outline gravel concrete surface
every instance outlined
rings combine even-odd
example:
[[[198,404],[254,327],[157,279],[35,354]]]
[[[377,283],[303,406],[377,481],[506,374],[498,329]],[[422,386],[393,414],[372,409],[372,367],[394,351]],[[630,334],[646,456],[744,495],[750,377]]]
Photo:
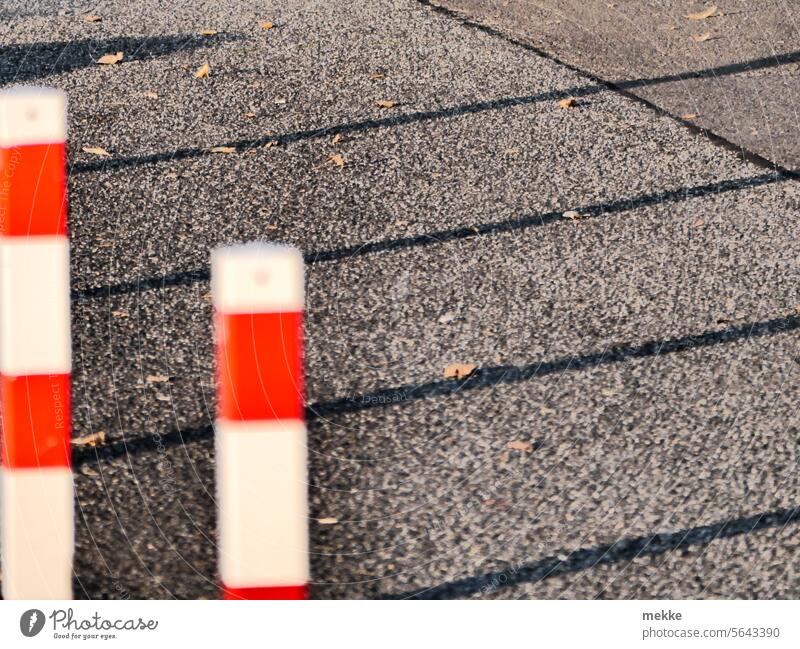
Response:
[[[313,598],[407,597],[800,597],[796,578],[798,459],[800,188],[794,176],[752,156],[747,159],[668,116],[522,46],[414,0],[365,0],[359,3],[206,1],[187,4],[151,2],[13,2],[1,11],[0,81],[51,84],[69,92],[75,436],[105,431],[104,446],[76,449],[78,536],[75,585],[78,597],[216,598],[213,432],[214,399],[208,253],[219,244],[255,239],[297,244],[308,259],[307,357]],[[441,370],[451,362],[476,362],[480,371],[465,382],[444,381]],[[121,64],[98,67],[94,58],[124,50]],[[197,80],[191,73],[207,61],[211,77]],[[110,157],[87,155],[84,146],[104,147]],[[506,448],[513,441],[530,443],[530,452]],[[576,106],[562,109],[559,100],[578,95]],[[234,153],[211,153],[213,146],[233,146]],[[85,23],[89,10],[103,21]]]

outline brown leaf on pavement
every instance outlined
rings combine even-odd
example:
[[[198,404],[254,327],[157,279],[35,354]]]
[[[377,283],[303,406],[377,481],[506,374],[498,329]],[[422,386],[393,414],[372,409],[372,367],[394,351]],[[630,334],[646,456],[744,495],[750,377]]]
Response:
[[[397,102],[390,100],[380,100],[376,102],[376,106],[381,108],[388,109],[395,107],[397,104]]]
[[[112,54],[107,54],[101,57],[97,60],[97,64],[106,65],[113,65],[121,61],[124,57],[124,53],[122,51]]]
[[[372,80],[380,80],[386,77],[383,73],[376,71],[377,72],[373,72],[368,76]]]
[[[693,40],[696,42],[704,42],[709,40],[712,39],[712,35],[710,31],[699,35],[696,35],[692,36]]]
[[[112,155],[102,147],[83,146],[81,150],[87,153],[104,157],[109,157]]]
[[[236,148],[228,146],[214,146],[209,149],[210,152],[215,153],[219,153],[228,154],[236,152]]]
[[[76,438],[72,440],[72,444],[76,446],[81,446],[96,447],[97,445],[105,443],[106,439],[106,434],[103,430],[98,432]]]
[[[688,121],[692,121],[696,119],[697,119],[698,115],[693,113],[688,113],[680,116],[681,119]]]
[[[266,21],[261,23],[261,28],[264,30],[270,30],[274,28],[274,24],[272,22]]]
[[[96,23],[101,21],[102,17],[98,15],[90,14],[88,14],[84,16],[84,21],[88,23]]]
[[[343,140],[343,136],[341,134],[337,134],[331,139],[331,144],[335,145],[340,143]]]
[[[199,79],[206,78],[210,75],[210,67],[208,63],[205,63],[197,69],[194,73],[194,77]]]
[[[712,6],[702,11],[688,14],[686,17],[691,20],[699,21],[700,20],[704,20],[708,18],[716,16],[719,10],[716,5],[712,5]]]
[[[571,97],[559,101],[558,106],[565,109],[574,107],[576,104],[576,99]]]
[[[144,96],[151,99],[158,99],[159,97],[157,93],[152,91],[147,91],[143,93]]]
[[[149,383],[156,383],[167,382],[170,380],[168,376],[160,375],[148,375],[145,380]]]
[[[333,164],[341,168],[343,167],[345,163],[344,159],[341,155],[336,154],[330,155],[326,162],[327,163]]]
[[[472,375],[477,370],[477,365],[473,363],[454,363],[444,367],[443,375],[445,379],[463,379]]]
[[[515,440],[507,443],[506,448],[510,450],[515,450],[530,453],[533,451],[533,445],[529,442],[519,440]]]
[[[209,28],[206,28],[199,31],[198,34],[204,36],[212,36],[218,33],[218,30],[213,29]]]

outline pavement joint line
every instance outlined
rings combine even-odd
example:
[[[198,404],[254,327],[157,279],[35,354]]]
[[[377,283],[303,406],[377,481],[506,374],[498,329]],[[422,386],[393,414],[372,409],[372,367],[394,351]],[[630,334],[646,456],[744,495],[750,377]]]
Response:
[[[438,380],[420,384],[409,384],[307,405],[305,416],[310,421],[333,415],[403,405],[431,397],[448,396],[466,391],[527,381],[544,376],[571,371],[580,371],[608,364],[625,362],[634,359],[660,356],[794,331],[800,329],[800,314],[770,319],[672,339],[646,342],[641,344],[612,346],[603,351],[579,356],[567,356],[551,361],[540,361],[521,366],[494,366],[480,369],[464,380]],[[152,445],[152,434],[118,441],[106,446],[73,449],[73,462],[75,466],[135,453]],[[166,447],[180,446],[191,442],[209,439],[214,435],[211,424],[192,428],[174,430],[160,435],[161,443]],[[401,394],[403,399],[393,399]]]
[[[304,254],[305,263],[309,265],[324,262],[338,261],[370,254],[436,245],[452,241],[527,229],[562,221],[571,222],[560,209],[550,212],[525,216],[498,222],[492,222],[423,234],[364,243],[327,250],[312,252]],[[633,198],[625,198],[573,208],[585,219],[597,218],[649,206],[672,203],[792,180],[796,178],[795,173],[773,172],[766,174],[662,191]],[[210,277],[208,268],[203,268],[165,274],[159,277],[150,277],[110,285],[72,290],[71,296],[73,301],[82,302],[88,300],[198,283],[208,281]]]
[[[627,84],[633,84],[630,88],[637,88],[649,85],[642,79],[630,81],[610,81],[580,67],[567,62],[539,47],[512,37],[502,31],[470,19],[450,9],[436,4],[431,0],[410,0],[459,23],[466,28],[476,30],[526,50],[582,76],[606,89],[617,93],[653,111],[660,116],[668,117],[694,134],[704,137],[711,143],[734,153],[742,160],[761,167],[778,171],[795,179],[800,179],[800,171],[794,171],[722,136],[707,128],[695,124],[672,113],[653,102],[631,92]],[[800,61],[800,51],[784,55],[778,55],[765,59],[776,61],[775,65]],[[688,72],[670,80],[677,81],[710,76],[715,72],[711,67],[705,75],[703,70],[695,73]],[[748,63],[756,66],[756,70],[771,67],[762,59],[756,59]],[[740,71],[736,66],[721,66],[722,74],[728,69],[727,74],[750,69],[744,66]],[[655,83],[667,83],[671,75],[654,78]],[[746,66],[748,62],[737,65]]]
[[[656,533],[652,535],[621,539],[611,544],[564,552],[567,556],[562,560],[557,555],[548,557],[513,570],[508,569],[456,580],[430,587],[417,589],[402,593],[385,595],[382,599],[441,599],[456,598],[526,583],[537,583],[552,577],[636,559],[645,556],[655,556],[695,546],[706,546],[716,541],[775,527],[783,528],[800,520],[800,506],[726,520],[669,533]]]

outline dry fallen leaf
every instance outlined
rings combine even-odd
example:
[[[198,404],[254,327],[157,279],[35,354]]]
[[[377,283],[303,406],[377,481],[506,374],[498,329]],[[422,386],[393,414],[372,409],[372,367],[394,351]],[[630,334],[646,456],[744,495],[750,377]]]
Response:
[[[680,116],[682,120],[691,121],[697,119],[698,115],[693,113],[688,113]]]
[[[267,21],[261,23],[261,28],[265,30],[270,30],[274,28],[274,24],[271,22]]]
[[[441,324],[448,324],[456,319],[456,314],[452,313],[453,312],[449,312],[439,317],[438,322]]]
[[[172,398],[168,395],[161,394],[156,392],[155,397],[158,401],[165,402],[170,402]]]
[[[113,65],[119,62],[124,58],[124,55],[121,51],[114,54],[107,54],[101,57],[97,61],[97,63],[103,65]]]
[[[145,380],[149,383],[156,383],[167,382],[170,380],[168,376],[160,375],[148,375]]]
[[[208,28],[206,28],[199,31],[198,34],[204,36],[212,36],[218,33],[218,31],[214,29]]]
[[[575,98],[565,98],[567,99],[560,100],[558,103],[559,107],[564,108],[570,108],[575,106],[576,102]]]
[[[489,507],[501,509],[508,509],[509,505],[508,501],[501,499],[490,498],[484,502],[484,506]]]
[[[243,115],[247,118],[254,118],[256,117],[256,113],[251,111],[252,112],[248,112]]]
[[[382,108],[387,109],[395,107],[397,104],[397,102],[389,100],[380,100],[376,102],[376,106]]]
[[[117,317],[129,317],[129,313],[126,311],[112,311],[112,316]]]
[[[326,162],[329,163],[334,164],[339,167],[342,168],[345,164],[344,160],[342,156],[337,154],[333,154],[335,155],[330,155]]]
[[[110,157],[111,154],[101,147],[84,146],[82,149],[85,153],[106,157]]]
[[[102,17],[98,15],[90,14],[88,14],[84,16],[84,21],[88,23],[96,23],[101,21]]]
[[[530,454],[533,450],[533,446],[531,443],[518,440],[507,442],[506,448],[510,450],[515,450],[522,451]]]
[[[219,153],[228,154],[236,152],[236,148],[228,146],[214,146],[209,149],[210,152],[215,153]]]
[[[206,78],[210,75],[210,67],[208,63],[205,63],[197,69],[194,73],[194,77],[199,79]]]
[[[472,375],[477,370],[477,365],[472,363],[454,363],[445,367],[443,374],[445,379],[463,379]]]
[[[338,519],[334,517],[328,517],[324,518],[321,518],[317,520],[318,523],[322,525],[331,525],[336,524],[338,523]]]
[[[690,227],[693,228],[699,228],[704,226],[705,225],[705,221],[701,219],[698,219],[692,223]]]
[[[331,144],[335,145],[340,143],[343,139],[343,137],[341,134],[337,134],[331,139]]]
[[[158,97],[159,97],[157,93],[152,91],[147,91],[143,93],[144,96],[151,99],[158,99]]]
[[[372,80],[380,80],[384,78],[386,76],[382,73],[377,71],[370,74],[369,77]]]
[[[72,440],[72,444],[76,446],[83,446],[94,447],[105,442],[106,438],[106,434],[103,430],[98,432],[76,438]]]
[[[581,219],[582,215],[578,212],[574,210],[570,210],[563,213],[563,217],[567,219],[575,221]]]
[[[280,142],[277,140],[270,140],[264,144],[264,148],[270,148],[275,147],[280,145]]]
[[[715,16],[718,12],[718,8],[716,5],[712,5],[712,6],[702,11],[688,14],[686,17],[691,20],[695,20],[697,21],[706,19]]]
[[[692,36],[693,40],[696,42],[704,42],[709,40],[713,37],[710,31],[699,35],[696,35]]]

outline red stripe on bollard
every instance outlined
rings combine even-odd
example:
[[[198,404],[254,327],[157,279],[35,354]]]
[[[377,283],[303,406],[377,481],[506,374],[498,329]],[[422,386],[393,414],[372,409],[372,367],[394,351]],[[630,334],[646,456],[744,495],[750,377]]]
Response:
[[[63,143],[20,146],[0,150],[0,167],[3,171],[2,178],[7,184],[6,191],[0,191],[0,213],[5,216],[0,222],[0,235],[11,236],[67,235],[66,216],[67,212],[65,171],[65,148]]]
[[[220,375],[219,416],[231,420],[303,419],[303,405],[302,338],[302,313],[261,313],[257,314],[217,314],[217,323],[220,341],[217,361]]]
[[[0,402],[2,406],[3,441],[2,464],[11,469],[47,467],[71,467],[70,426],[70,376],[65,374],[11,377],[0,375]]]
[[[223,599],[228,600],[301,600],[308,599],[308,590],[307,586],[284,586],[245,588],[229,588],[222,585]]]

